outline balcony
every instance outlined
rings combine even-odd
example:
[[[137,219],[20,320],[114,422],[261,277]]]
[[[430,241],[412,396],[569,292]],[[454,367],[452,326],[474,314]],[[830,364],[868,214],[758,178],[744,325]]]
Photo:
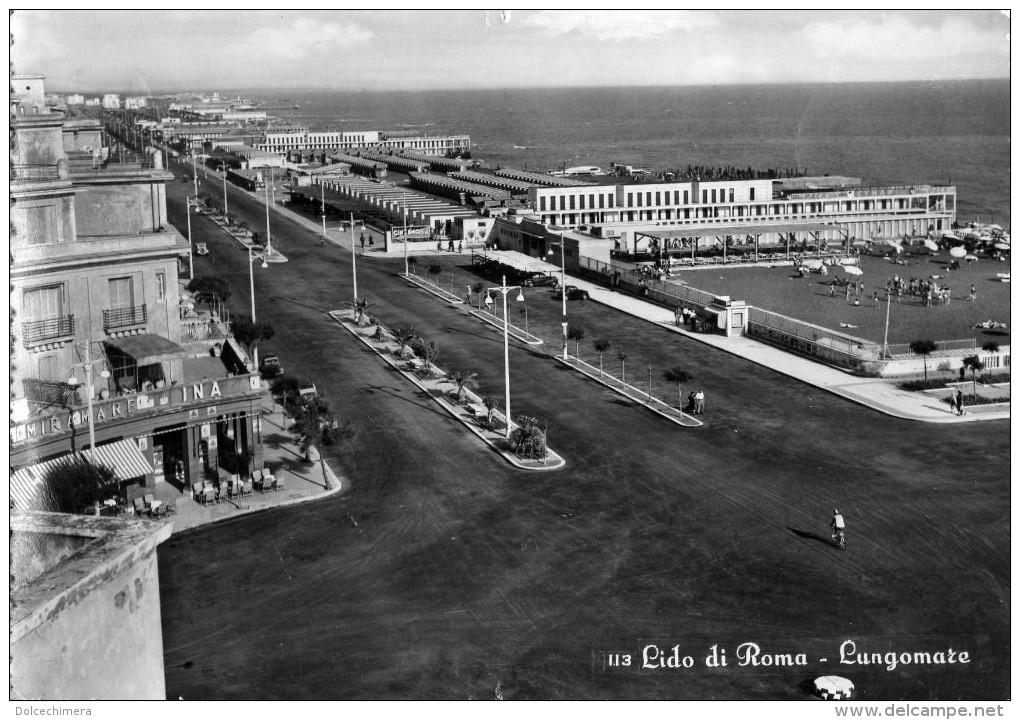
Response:
[[[14,164],[11,166],[12,174],[11,179],[15,181],[47,181],[60,179],[60,175],[56,163],[51,164]]]
[[[103,325],[104,331],[109,332],[113,330],[146,324],[147,320],[147,308],[145,304],[138,306],[114,309],[107,309],[103,310]]]
[[[23,345],[29,347],[54,341],[60,339],[67,339],[73,337],[75,328],[74,321],[74,314],[43,320],[22,322]]]

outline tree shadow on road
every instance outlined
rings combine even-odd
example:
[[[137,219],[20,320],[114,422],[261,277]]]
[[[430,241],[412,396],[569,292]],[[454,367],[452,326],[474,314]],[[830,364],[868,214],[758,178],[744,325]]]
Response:
[[[799,537],[818,541],[830,546],[832,545],[831,537],[822,535],[815,533],[800,530],[787,526],[788,530]]]
[[[416,393],[416,397],[429,399],[430,403],[417,402],[407,398],[389,388],[376,385],[366,385],[363,389],[370,393],[380,392],[401,400],[413,405],[415,405],[435,414],[445,418],[449,417],[447,414],[438,410],[431,404],[435,401],[426,393],[420,390]]]

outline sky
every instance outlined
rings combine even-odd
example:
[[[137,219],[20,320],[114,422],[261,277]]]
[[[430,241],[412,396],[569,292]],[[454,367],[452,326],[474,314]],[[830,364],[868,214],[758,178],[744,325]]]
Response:
[[[214,11],[187,9],[162,11],[106,10],[15,11],[11,18],[13,71],[44,74],[48,91],[155,93],[188,90],[301,89],[374,90],[647,85],[683,85],[1009,78],[1009,16],[999,11],[841,11],[563,10],[376,10]]]

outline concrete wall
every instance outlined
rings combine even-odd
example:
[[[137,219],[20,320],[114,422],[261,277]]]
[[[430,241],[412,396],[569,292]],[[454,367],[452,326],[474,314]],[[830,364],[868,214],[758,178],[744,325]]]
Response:
[[[11,641],[11,699],[67,700],[102,699],[166,699],[156,546],[170,536],[170,523],[14,511],[12,515],[12,553],[27,551],[18,547],[18,534],[48,533],[94,538],[81,552],[58,562],[37,578],[12,590]]]

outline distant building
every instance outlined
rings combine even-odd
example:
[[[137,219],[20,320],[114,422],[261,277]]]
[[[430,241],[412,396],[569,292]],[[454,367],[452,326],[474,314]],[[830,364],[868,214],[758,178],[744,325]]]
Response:
[[[101,100],[97,97],[95,98],[87,98],[85,101],[85,106],[90,107],[96,107],[101,105]]]
[[[68,94],[65,99],[65,103],[70,106],[85,105],[85,97],[80,94]]]
[[[124,109],[140,109],[146,107],[148,101],[147,97],[137,96],[139,97],[131,97],[125,98],[124,105]]]
[[[103,96],[102,105],[104,109],[121,109],[121,100],[119,94],[112,93],[108,93]]]
[[[377,131],[325,132],[311,132],[303,128],[290,128],[286,129],[268,128],[260,139],[254,143],[255,147],[271,152],[282,153],[295,150],[332,150],[343,153],[364,149],[379,151],[384,150],[392,151],[415,150],[424,154],[441,156],[450,153],[469,152],[471,145],[469,135],[437,136],[433,137],[417,135],[410,136],[403,133],[389,133]]]
[[[64,116],[39,107],[42,76],[12,77],[11,228],[11,415],[10,438],[11,496],[15,506],[32,510],[40,497],[40,482],[53,462],[85,447],[89,429],[94,429],[97,455],[115,469],[122,499],[128,501],[155,490],[171,490],[190,502],[192,486],[222,465],[242,474],[262,467],[261,401],[267,389],[242,348],[225,334],[224,318],[184,297],[177,279],[190,246],[166,220],[165,185],[172,179],[158,151],[143,157],[104,146],[110,130],[87,120],[65,123]]]

